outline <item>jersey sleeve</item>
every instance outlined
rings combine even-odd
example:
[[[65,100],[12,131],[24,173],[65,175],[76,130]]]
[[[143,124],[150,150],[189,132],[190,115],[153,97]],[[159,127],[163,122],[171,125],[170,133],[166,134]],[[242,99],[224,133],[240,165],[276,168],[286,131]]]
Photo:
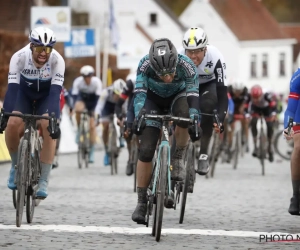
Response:
[[[298,68],[298,69],[293,75],[290,81],[290,92],[288,98],[288,102],[286,110],[284,116],[284,127],[286,128],[288,125],[289,118],[293,118],[295,122],[299,123],[300,121],[300,110],[298,110],[300,94],[300,68]]]
[[[102,91],[102,82],[98,77],[94,78],[97,80],[95,80],[97,85],[96,92],[95,91],[96,96],[100,96]]]
[[[52,79],[51,84],[53,85],[57,85],[62,86],[64,82],[65,64],[64,60],[60,54],[56,53],[52,55],[54,58],[52,62]]]
[[[77,77],[73,82],[72,93],[70,93],[74,96],[78,95],[79,93],[79,87],[80,81],[80,77]]]
[[[217,80],[217,86],[219,85],[223,86],[227,86],[226,66],[226,65],[225,61],[223,57],[223,56],[220,51],[215,48],[214,51],[214,59],[212,59],[216,62],[214,70],[215,77]]]
[[[106,102],[108,97],[108,93],[107,89],[105,89],[100,93],[100,97],[96,106],[95,111],[96,114],[101,114]]]
[[[190,118],[193,119],[194,115],[199,115],[199,81],[196,67],[192,61],[186,56],[181,56],[181,58],[179,62],[179,64],[182,68],[184,73],[184,80],[186,84],[186,93],[189,110]]]
[[[134,93],[134,111],[135,117],[137,117],[143,107],[144,106],[147,94],[148,86],[148,80],[147,73],[150,68],[150,63],[148,55],[141,59],[141,60],[138,67],[136,83]]]

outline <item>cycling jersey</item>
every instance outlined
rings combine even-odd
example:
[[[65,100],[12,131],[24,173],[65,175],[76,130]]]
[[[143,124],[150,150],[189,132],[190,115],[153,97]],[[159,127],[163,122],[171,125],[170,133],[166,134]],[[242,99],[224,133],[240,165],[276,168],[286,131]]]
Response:
[[[248,99],[248,91],[247,87],[244,87],[242,91],[237,95],[235,94],[233,90],[233,86],[231,85],[229,85],[228,88],[228,92],[231,96],[232,99],[235,104],[235,105],[239,106],[246,102]]]
[[[83,76],[79,76],[73,81],[72,96],[74,97],[74,101],[82,101],[85,103],[86,107],[89,111],[93,111],[95,108],[97,104],[102,88],[102,84],[101,80],[97,77],[93,76],[91,79],[90,84],[86,84],[86,83]]]
[[[138,67],[137,74],[136,84],[134,92],[135,94],[134,103],[134,107],[135,117],[137,117],[140,111],[144,106],[147,95],[147,91],[148,89],[155,94],[163,98],[167,98],[177,94],[178,92],[186,91],[187,100],[189,107],[189,111],[191,119],[195,114],[199,114],[198,110],[199,106],[199,84],[195,66],[191,60],[186,56],[182,55],[178,55],[178,63],[176,69],[174,78],[172,83],[164,83],[150,66],[149,55],[146,55],[140,62]]]
[[[5,110],[9,112],[15,110],[23,113],[31,112],[31,108],[33,101],[37,101],[39,104],[39,113],[55,113],[57,118],[60,116],[60,94],[64,80],[65,64],[64,60],[60,54],[54,49],[53,49],[48,61],[42,67],[38,69],[34,64],[32,56],[32,52],[30,48],[30,44],[15,53],[10,60],[8,79],[8,89],[5,97],[4,106]]]
[[[103,116],[107,116],[111,114],[114,114],[115,106],[117,101],[115,100],[114,95],[113,86],[108,86],[110,87],[105,88],[101,93],[99,101],[96,108],[96,113],[101,115],[103,118]]]
[[[299,105],[300,93],[300,68],[298,68],[294,73],[290,81],[290,92],[289,94],[287,107],[284,116],[284,127],[286,128],[288,125],[289,118],[293,118],[294,122],[299,123],[300,123],[300,109]],[[299,128],[296,129],[299,130]]]
[[[266,116],[266,114],[270,115],[273,114],[271,113],[276,114],[276,103],[273,99],[273,94],[270,92],[265,92],[258,102],[254,103],[253,103],[250,94],[248,100],[246,101],[245,108],[246,110],[244,111],[248,112],[249,111],[249,107],[251,108],[252,112],[256,113],[260,113],[260,111],[265,110],[263,115]]]
[[[215,80],[218,84],[227,86],[226,73],[226,65],[223,57],[219,50],[215,47],[211,45],[207,45],[207,50],[203,59],[203,60],[200,65],[197,66],[197,70],[199,77],[199,85]],[[185,55],[185,49],[181,47],[178,51],[180,55],[181,54]]]

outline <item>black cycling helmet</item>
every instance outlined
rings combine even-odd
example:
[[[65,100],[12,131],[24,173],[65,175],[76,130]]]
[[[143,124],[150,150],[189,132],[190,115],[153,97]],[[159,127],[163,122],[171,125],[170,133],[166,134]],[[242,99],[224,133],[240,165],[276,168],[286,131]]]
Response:
[[[175,72],[178,60],[178,56],[176,48],[170,40],[166,38],[162,38],[160,39],[156,39],[151,46],[149,53],[150,67],[155,71],[157,75],[160,75],[171,74]]]

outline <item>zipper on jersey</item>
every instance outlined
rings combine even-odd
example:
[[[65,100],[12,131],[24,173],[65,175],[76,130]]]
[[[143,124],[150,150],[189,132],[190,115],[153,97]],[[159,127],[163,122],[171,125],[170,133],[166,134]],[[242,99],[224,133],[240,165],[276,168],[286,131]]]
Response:
[[[37,87],[39,93],[39,85],[40,73],[40,69],[38,69],[39,74],[38,75],[38,82]]]

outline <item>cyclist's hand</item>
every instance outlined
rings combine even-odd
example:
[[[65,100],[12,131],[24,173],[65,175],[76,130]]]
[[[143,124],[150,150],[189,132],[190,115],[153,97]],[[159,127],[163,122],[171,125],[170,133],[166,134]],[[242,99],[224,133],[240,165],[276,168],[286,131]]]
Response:
[[[0,130],[0,134],[3,134],[4,131],[7,126],[8,119],[7,118],[3,116],[2,120],[1,118]]]
[[[201,138],[202,134],[202,130],[199,125],[199,116],[197,115],[195,115],[193,119],[193,123],[189,125],[188,130],[188,132],[192,141],[193,142],[197,141]],[[198,132],[197,134],[195,133]]]
[[[96,128],[100,123],[100,118],[101,118],[99,114],[98,114],[96,118]]]
[[[283,134],[284,138],[288,141],[292,139],[294,134],[294,132],[293,128],[291,128],[290,133],[289,135],[288,133],[288,129],[287,128],[283,130]]]
[[[244,116],[247,121],[249,121],[251,119],[251,115],[249,113],[245,113]]]
[[[133,133],[137,135],[141,135],[146,126],[146,124],[145,120],[143,120],[140,126],[139,131],[138,130],[138,126],[139,120],[137,119],[135,119],[132,126],[133,126]]]
[[[217,124],[218,123],[213,123],[213,127],[215,132],[218,133],[222,133],[224,130],[224,126],[221,122],[220,125],[220,129]]]
[[[117,125],[121,127],[123,126],[123,120],[117,119]]]
[[[47,129],[51,138],[54,139],[58,139],[60,137],[61,131],[60,132],[59,124],[57,123],[54,129],[53,128],[53,132],[49,125],[47,128]]]

